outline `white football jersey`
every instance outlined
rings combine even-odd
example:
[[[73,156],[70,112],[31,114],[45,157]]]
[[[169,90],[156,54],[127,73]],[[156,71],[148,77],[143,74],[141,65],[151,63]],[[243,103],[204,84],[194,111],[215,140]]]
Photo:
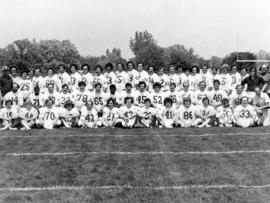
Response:
[[[65,84],[68,84],[66,85],[70,86],[71,78],[69,74],[65,72],[63,73],[58,73],[57,75],[61,82],[61,86]]]
[[[146,98],[150,98],[149,92],[145,91],[141,92],[142,91],[136,91],[135,95],[134,96],[134,103],[141,107],[144,105],[144,102]]]
[[[221,83],[220,84],[220,89],[223,90],[227,91],[228,92],[230,90],[232,90],[232,78],[230,74],[220,74]]]
[[[70,110],[63,108],[59,108],[59,117],[62,117],[68,124],[72,124],[71,123],[74,118],[78,118],[80,115],[79,111],[77,110],[79,109],[73,108]]]
[[[118,112],[118,114],[120,117],[124,117],[124,118],[128,119],[134,116],[136,116],[138,111],[138,107],[132,105],[129,109],[127,106],[121,106]]]
[[[205,119],[211,116],[214,116],[216,114],[216,110],[212,106],[208,105],[207,107],[203,106],[197,106],[197,110],[196,114],[200,116],[201,117],[205,118]]]
[[[159,82],[161,86],[161,91],[167,91],[169,89],[170,79],[168,75],[166,74],[161,74],[163,75],[159,75]]]
[[[107,107],[105,107],[103,111],[103,119],[107,121],[107,122],[111,122],[118,118],[118,113],[119,109],[115,107],[114,107],[111,109]]]
[[[86,86],[86,89],[93,89],[93,86],[94,78],[92,74],[88,72],[87,74],[82,73],[81,77],[83,82],[85,82]]]
[[[159,77],[156,73],[152,73],[154,74],[149,74],[148,77],[147,81],[148,83],[148,88],[149,92],[152,92],[153,90],[153,84],[159,82],[160,82]]]
[[[108,94],[104,92],[97,93],[96,91],[95,91],[91,93],[90,97],[92,100],[94,104],[94,107],[98,112],[103,109],[104,106],[106,105],[108,97],[109,97],[109,94]]]
[[[78,84],[81,80],[82,82],[82,78],[80,74],[81,73],[76,72],[74,74],[73,72],[70,76],[70,84],[69,82],[70,86],[70,88],[72,91],[76,91],[74,90],[78,89]]]
[[[125,85],[128,81],[129,79],[129,75],[124,71],[120,71],[122,72],[117,71],[116,74],[116,87],[118,92],[121,92],[125,90]]]
[[[41,106],[45,106],[45,102],[47,99],[52,100],[55,106],[58,106],[59,105],[58,101],[59,103],[59,99],[58,96],[59,98],[59,93],[54,91],[55,92],[51,93],[47,91],[45,92],[44,93],[40,95]]]
[[[4,96],[3,100],[4,102],[3,101],[4,107],[7,100],[11,100],[13,102],[13,106],[15,107],[19,107],[23,105],[24,99],[23,93],[22,95],[20,92],[17,92],[15,93],[11,91],[9,92]]]
[[[62,85],[61,81],[58,77],[57,75],[53,75],[52,77],[48,76],[46,76],[43,80],[43,90],[41,91],[46,91],[49,85],[53,85],[55,90],[56,91],[60,91],[62,87]]]
[[[216,107],[222,104],[222,100],[225,98],[229,98],[228,97],[227,93],[223,90],[213,90],[209,92],[211,106],[212,104],[215,108]]]
[[[59,108],[55,107],[50,108],[50,109],[46,107],[43,107],[38,110],[40,111],[39,118],[45,122],[53,122],[57,121],[59,117],[59,112],[58,114]]]
[[[66,101],[70,100],[70,101],[74,102],[74,94],[61,92],[60,94],[59,92],[59,95],[57,99],[58,99],[58,100],[57,104],[58,103],[60,107],[64,107],[64,106],[66,102]]]
[[[33,106],[34,105],[36,107],[38,107],[42,105],[41,99],[41,95],[39,94],[40,95],[36,95],[33,93],[31,94],[30,94],[29,98]]]
[[[206,90],[202,91],[201,90],[197,90],[193,93],[192,97],[193,96],[192,102],[197,105],[203,105],[202,103],[202,99],[206,97],[209,99],[210,102],[210,95],[209,97],[210,92]]]
[[[91,94],[89,91],[85,90],[82,92],[79,90],[77,90],[73,92],[72,95],[73,95],[72,98],[74,99],[74,103],[77,108],[80,109],[81,109],[82,106],[86,105],[86,102],[90,100],[92,95]]]
[[[81,109],[81,118],[85,120],[85,121],[89,123],[93,123],[97,121],[98,117],[97,111],[93,108],[92,110],[88,110],[86,106],[83,106]]]
[[[230,96],[230,105],[235,106],[237,106],[241,104],[241,98],[244,97],[248,97],[249,99],[249,95],[245,92],[240,93],[242,94],[238,94],[235,90]]]
[[[164,106],[164,99],[167,97],[169,97],[169,93],[168,95],[167,92],[161,92],[155,93],[157,92],[153,92],[148,96],[150,96],[151,102],[155,108],[160,109],[162,109]]]
[[[201,81],[204,81],[206,84],[207,90],[210,86],[210,88],[213,87],[213,76],[211,72],[207,71],[206,73],[201,72],[200,77],[201,77]]]
[[[21,108],[19,111],[19,117],[22,119],[27,121],[28,122],[29,122],[38,118],[38,111],[34,108],[33,107],[29,110],[25,108]]]
[[[245,107],[241,106],[243,105],[239,105],[235,108],[234,113],[234,114],[237,124],[238,124],[242,126],[247,127],[252,124],[253,124],[255,120],[257,117],[257,115],[254,107],[250,105],[248,105]]]
[[[127,71],[128,76],[129,74],[129,78],[128,82],[132,84],[134,86],[138,80],[139,78],[139,74],[137,70],[134,69],[130,71]]]
[[[18,82],[18,83],[20,87],[18,91],[20,91],[24,98],[28,97],[33,91],[33,84],[31,80],[29,79],[20,79]]]
[[[9,109],[5,108],[1,108],[3,109],[0,109],[0,118],[4,120],[10,121],[10,120],[18,118],[18,113],[17,108],[13,108]]]
[[[181,105],[177,111],[176,116],[177,116],[177,120],[181,121],[185,125],[187,125],[193,122],[194,120],[195,122],[197,112],[198,112],[198,107],[197,107],[193,105],[192,105],[188,108],[186,108],[186,107],[182,105],[182,107]]]

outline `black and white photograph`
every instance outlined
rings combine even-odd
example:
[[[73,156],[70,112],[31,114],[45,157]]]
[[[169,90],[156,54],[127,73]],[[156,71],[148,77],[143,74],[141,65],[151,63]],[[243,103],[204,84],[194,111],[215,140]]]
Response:
[[[265,0],[69,0],[2,0],[0,4],[0,203],[270,203],[270,1]]]

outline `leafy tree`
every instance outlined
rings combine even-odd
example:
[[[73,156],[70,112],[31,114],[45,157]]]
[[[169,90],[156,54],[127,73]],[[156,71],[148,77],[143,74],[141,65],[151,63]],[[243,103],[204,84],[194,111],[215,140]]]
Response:
[[[106,50],[105,55],[99,56],[100,57],[94,56],[87,56],[85,57],[81,56],[80,58],[80,62],[81,64],[86,63],[90,65],[91,70],[93,70],[96,65],[106,66],[104,65],[109,62],[110,62],[114,64],[115,65],[118,63],[124,63],[124,64],[128,61],[123,58],[122,58],[121,54],[121,50],[116,48],[113,48],[111,53],[109,49]]]
[[[228,55],[223,59],[223,63],[225,63],[232,67],[233,66],[237,66],[238,70],[240,70],[244,68],[249,68],[253,66],[255,66],[255,62],[237,62],[237,54],[238,53],[234,52]],[[239,52],[238,55],[238,59],[241,60],[256,60],[256,55],[250,52]]]
[[[199,58],[198,55],[195,54],[193,48],[187,49],[182,45],[177,44],[175,45],[174,45],[164,49],[164,54],[163,59],[166,66],[172,65],[176,66],[180,66],[184,67],[189,68],[194,65],[201,65],[205,63],[205,61],[203,58]]]
[[[134,54],[135,56],[135,62],[142,62],[145,64],[152,65],[156,67],[160,67],[164,65],[163,58],[164,51],[163,48],[159,47],[153,37],[150,33],[146,31],[142,32],[137,32],[136,30],[135,35],[135,37],[130,39],[130,45],[129,43],[130,48]]]
[[[222,66],[223,58],[216,56],[212,56],[208,61],[208,65],[211,67],[216,68],[220,68]]]
[[[68,40],[61,41],[57,40],[43,40],[37,43],[35,40],[31,41],[27,39],[17,40],[6,47],[0,50],[0,61],[2,65],[16,66],[18,69],[20,71],[38,66],[43,68],[54,67],[58,66],[61,63],[70,64],[78,61],[79,57],[79,53],[75,46]]]

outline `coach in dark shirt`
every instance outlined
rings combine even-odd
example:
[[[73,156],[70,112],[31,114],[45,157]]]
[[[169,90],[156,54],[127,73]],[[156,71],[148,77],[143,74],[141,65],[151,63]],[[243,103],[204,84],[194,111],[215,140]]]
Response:
[[[256,67],[252,67],[249,72],[250,74],[249,76],[245,78],[242,82],[242,85],[245,87],[246,91],[250,92],[254,92],[255,91],[255,87],[260,87],[260,89],[264,89],[265,83],[264,79],[261,77],[257,75],[257,72]]]
[[[8,73],[10,72],[8,71],[7,67],[3,67],[2,71],[1,69],[0,72],[0,89],[2,96],[3,97],[4,97],[6,93],[12,90],[13,82],[12,78],[10,77]]]

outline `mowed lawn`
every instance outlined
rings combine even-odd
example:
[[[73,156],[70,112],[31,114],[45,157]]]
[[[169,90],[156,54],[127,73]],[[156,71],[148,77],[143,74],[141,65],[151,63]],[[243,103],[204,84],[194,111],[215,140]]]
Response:
[[[21,131],[10,131],[0,132],[0,202],[128,202],[260,202],[270,202],[270,187],[256,188],[252,187],[270,184],[270,153],[266,152],[245,153],[251,151],[270,150],[270,128],[259,127],[250,129],[230,128],[192,129],[134,129],[130,130],[118,129],[99,129],[87,130],[83,129],[69,130],[60,129],[51,131],[43,130]],[[7,189],[26,188],[46,188],[42,191],[12,191]],[[78,189],[62,190],[58,189],[52,190],[45,189],[53,186],[72,186]],[[242,153],[228,153],[204,154],[199,152],[231,152],[229,151],[242,151]],[[223,185],[248,186],[244,188],[234,187],[217,188]],[[188,152],[188,154],[169,154],[165,152]],[[30,153],[22,156],[15,156],[15,153]],[[118,188],[105,188],[101,186],[121,186]],[[198,186],[215,186],[211,188],[193,187]],[[70,152],[80,152],[77,154],[61,154]],[[175,186],[186,186],[186,188],[171,188]],[[40,153],[59,153],[57,154],[38,154]],[[190,155],[189,152],[198,152]],[[113,152],[124,152],[119,154]]]

